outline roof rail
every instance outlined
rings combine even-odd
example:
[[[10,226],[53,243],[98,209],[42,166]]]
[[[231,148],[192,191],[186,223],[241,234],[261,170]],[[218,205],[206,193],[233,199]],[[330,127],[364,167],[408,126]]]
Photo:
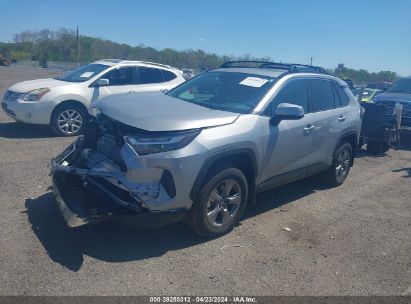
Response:
[[[140,63],[153,65],[157,66],[162,67],[173,69],[177,69],[177,68],[167,65],[153,62],[136,60],[132,60],[116,59],[101,59],[96,61],[102,61],[114,63]]]
[[[157,66],[162,67],[164,67],[172,69],[178,69],[174,67],[171,67],[173,66],[158,63],[146,61],[140,61],[138,62],[143,63]]]
[[[220,68],[262,68],[269,69],[284,70],[286,74],[290,73],[307,72],[327,74],[327,72],[324,68],[316,66],[299,64],[281,63],[261,61],[228,61],[221,65]]]

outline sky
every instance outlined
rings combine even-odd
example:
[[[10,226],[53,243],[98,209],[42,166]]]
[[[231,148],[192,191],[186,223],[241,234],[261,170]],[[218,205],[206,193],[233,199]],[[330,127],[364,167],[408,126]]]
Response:
[[[356,69],[365,69],[371,72],[390,70],[405,76],[411,75],[411,0],[235,0],[118,0],[114,1],[94,0],[0,0],[3,12],[0,21],[0,42],[12,41],[14,34],[24,30],[57,29],[61,27],[72,28],[79,26],[80,34],[103,38],[135,46],[141,44],[159,49],[172,48],[179,50],[188,49],[200,49],[221,55],[233,55],[238,56],[249,54],[254,57],[270,57],[276,61],[308,64],[313,56],[313,64],[327,68],[336,67],[339,62]]]

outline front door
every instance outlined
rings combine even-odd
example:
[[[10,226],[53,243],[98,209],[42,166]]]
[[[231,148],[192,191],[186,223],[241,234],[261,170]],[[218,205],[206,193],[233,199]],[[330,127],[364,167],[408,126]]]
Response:
[[[271,117],[279,103],[290,103],[299,105],[303,107],[306,114],[299,120],[284,120],[276,125],[272,125],[267,121],[269,125],[269,131],[265,155],[263,161],[262,181],[267,180],[273,177],[285,174],[296,174],[301,178],[306,172],[308,166],[314,163],[313,154],[313,137],[315,133],[315,120],[309,111],[307,90],[306,85],[306,80],[302,79],[292,79],[283,86],[270,104],[268,111]]]
[[[126,93],[131,92],[135,89],[136,83],[136,68],[131,66],[124,66],[117,68],[115,68],[102,75],[100,79],[109,79],[109,84],[105,86],[90,87],[91,91],[91,107],[93,107],[93,104],[98,100],[104,97],[114,94]]]

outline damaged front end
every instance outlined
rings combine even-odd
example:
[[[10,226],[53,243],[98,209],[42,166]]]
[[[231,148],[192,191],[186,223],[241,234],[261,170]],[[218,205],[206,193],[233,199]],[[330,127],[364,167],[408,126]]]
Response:
[[[54,193],[60,210],[68,225],[74,227],[96,223],[108,219],[117,220],[138,226],[157,228],[184,219],[190,211],[186,208],[175,208],[175,202],[176,190],[173,177],[169,170],[162,168],[148,168],[144,166],[144,160],[138,160],[138,156],[131,146],[126,141],[128,135],[143,133],[147,131],[125,125],[104,115],[100,114],[95,121],[91,122],[85,135],[81,136],[57,157],[53,159],[51,173]]]

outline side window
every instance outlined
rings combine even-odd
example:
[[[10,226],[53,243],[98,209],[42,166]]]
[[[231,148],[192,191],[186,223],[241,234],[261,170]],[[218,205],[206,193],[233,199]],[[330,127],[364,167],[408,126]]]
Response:
[[[177,76],[173,73],[169,71],[165,70],[162,70],[165,82],[166,81],[170,81],[176,78]]]
[[[164,82],[163,75],[160,69],[144,67],[139,67],[140,83],[142,84],[159,83]]]
[[[134,68],[132,67],[123,67],[121,68],[117,68],[110,71],[102,76],[101,78],[105,78],[109,80],[109,85],[111,86],[124,85],[128,85],[133,84],[133,74]]]
[[[340,107],[344,107],[348,105],[350,100],[349,99],[349,98],[342,88],[338,83],[334,82],[333,81],[333,86],[337,96],[336,97],[336,104],[338,105],[337,101],[339,101],[339,105]]]
[[[331,84],[331,81],[323,79],[310,79],[308,81],[312,108],[312,112],[317,112],[332,109],[335,107],[334,96]]]
[[[304,108],[304,112],[307,113],[309,112],[306,85],[306,81],[302,79],[294,79],[284,85],[277,94],[272,101],[269,106],[269,113],[270,117],[274,112],[277,107],[280,103],[290,103],[302,106]]]

